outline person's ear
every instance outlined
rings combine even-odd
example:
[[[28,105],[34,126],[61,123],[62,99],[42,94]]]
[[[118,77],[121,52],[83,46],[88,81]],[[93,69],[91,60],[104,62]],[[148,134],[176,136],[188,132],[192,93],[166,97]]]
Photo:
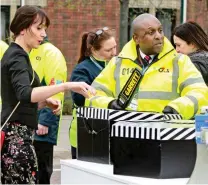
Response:
[[[140,42],[139,36],[137,34],[133,34],[133,40],[135,41],[136,45],[139,45],[139,40]]]
[[[92,46],[91,51],[91,52],[93,55],[97,52],[96,51]]]
[[[197,50],[198,48],[193,44],[192,43],[190,44],[192,48],[192,52],[198,51]]]
[[[26,31],[26,29],[25,29],[21,31],[20,34],[20,35],[24,35]]]
[[[91,47],[91,52],[95,52],[95,51],[94,47]]]

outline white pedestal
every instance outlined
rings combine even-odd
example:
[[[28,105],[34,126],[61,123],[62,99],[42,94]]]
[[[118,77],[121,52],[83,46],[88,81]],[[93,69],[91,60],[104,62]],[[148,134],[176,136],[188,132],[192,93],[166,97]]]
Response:
[[[189,184],[208,184],[208,176],[207,178],[208,171],[207,173],[208,167],[208,146],[207,146],[203,144],[198,144],[197,147],[197,157],[195,167],[188,183]]]
[[[114,175],[113,172],[113,166],[111,165],[94,163],[81,161],[77,160],[71,160],[62,160],[60,161],[61,165],[61,184],[129,184],[150,185],[186,185],[189,179],[188,178],[172,179],[159,179],[145,178],[129,176],[118,175]]]

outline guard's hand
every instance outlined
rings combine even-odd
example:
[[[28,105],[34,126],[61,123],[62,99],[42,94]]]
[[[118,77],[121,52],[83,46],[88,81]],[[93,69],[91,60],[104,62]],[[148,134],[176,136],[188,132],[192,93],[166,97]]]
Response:
[[[38,130],[36,130],[37,135],[44,135],[48,134],[48,127],[40,124],[38,124]]]
[[[108,105],[108,109],[122,110],[124,109],[119,105],[117,98],[116,100],[111,101]]]
[[[175,109],[169,106],[166,106],[162,112],[165,114],[179,114]]]
[[[51,98],[47,98],[49,99],[46,99],[46,106],[48,106],[52,111],[55,115],[60,115],[61,109],[61,101],[60,100],[56,100]]]

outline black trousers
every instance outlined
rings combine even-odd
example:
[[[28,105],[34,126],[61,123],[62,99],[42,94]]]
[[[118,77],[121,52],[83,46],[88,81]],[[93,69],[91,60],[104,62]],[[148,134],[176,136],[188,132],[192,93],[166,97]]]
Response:
[[[72,146],[71,147],[71,151],[72,159],[76,159],[76,148]]]
[[[35,141],[34,139],[34,145],[37,156],[38,162],[38,170],[37,177],[39,181],[39,184],[50,184],[50,179],[53,172],[53,147],[54,145],[50,143],[41,141]]]

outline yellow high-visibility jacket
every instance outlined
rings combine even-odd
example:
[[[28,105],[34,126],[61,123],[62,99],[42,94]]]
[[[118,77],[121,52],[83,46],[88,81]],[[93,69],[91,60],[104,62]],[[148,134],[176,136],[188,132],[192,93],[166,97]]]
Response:
[[[46,86],[58,84],[65,82],[66,82],[67,72],[66,62],[64,57],[60,50],[52,44],[48,42],[42,44],[37,48],[39,49],[33,49],[30,53],[30,58],[33,69],[35,70],[39,77],[40,81],[43,86]],[[38,122],[41,124],[49,127],[49,131],[47,137],[46,135],[42,136],[35,135],[35,140],[44,141],[49,142],[53,144],[57,144],[57,138],[59,125],[59,121],[61,120],[60,116],[57,116],[53,114],[49,108],[44,108],[39,111]],[[52,98],[56,99],[61,101],[63,106],[64,93],[62,92],[53,96]]]
[[[1,60],[5,51],[7,50],[8,46],[4,41],[0,40],[0,60]]]
[[[97,91],[96,96],[86,100],[84,105],[89,106],[103,108],[107,108],[109,103],[113,100],[117,98],[120,92],[131,74],[131,73],[134,68],[138,68],[144,75],[134,97],[137,102],[137,111],[145,111],[162,112],[165,106],[169,106],[175,109],[178,113],[182,115],[183,119],[190,119],[197,113],[200,111],[200,107],[204,105],[208,105],[208,89],[199,71],[195,67],[188,56],[184,55],[179,55],[168,40],[164,37],[164,45],[162,50],[157,57],[156,61],[152,62],[146,70],[144,70],[137,64],[137,54],[136,45],[133,39],[126,44],[118,57],[114,57],[107,66],[94,81],[92,85]],[[132,110],[129,105],[126,110]]]

